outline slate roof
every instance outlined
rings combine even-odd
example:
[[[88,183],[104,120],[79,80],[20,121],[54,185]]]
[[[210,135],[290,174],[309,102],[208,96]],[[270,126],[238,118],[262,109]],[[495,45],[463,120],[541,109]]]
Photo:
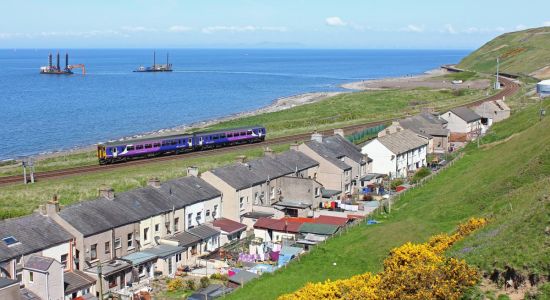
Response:
[[[29,254],[70,241],[73,237],[59,225],[50,218],[36,213],[30,215],[18,218],[4,220],[0,221],[0,262],[9,259],[19,256]],[[8,246],[1,239],[12,236],[19,242]]]
[[[9,278],[4,277],[0,277],[0,289],[2,289],[10,286],[15,285],[19,283],[18,280],[14,280]]]
[[[474,107],[473,110],[482,117],[491,118],[495,115],[495,112],[510,111],[510,109],[506,103],[504,101],[500,100],[496,100],[494,101],[488,101],[484,102],[479,105]]]
[[[476,113],[472,110],[466,107],[458,107],[450,110],[452,112],[459,117],[468,123],[481,119],[481,117]]]
[[[284,153],[276,155],[272,157],[265,157],[245,163],[239,163],[211,170],[212,173],[237,190],[243,189],[266,182],[268,180],[277,178],[295,173],[297,168],[300,171],[319,165],[318,162],[297,151],[291,150]]]
[[[150,253],[141,251],[139,252],[135,252],[122,257],[120,258],[122,259],[130,262],[133,266],[137,266],[141,264],[152,260],[156,260],[158,257],[157,255]]]
[[[211,224],[215,227],[220,228],[221,231],[225,232],[230,235],[239,231],[245,230],[247,227],[247,225],[238,222],[225,218],[219,218],[221,219],[214,220]]]
[[[381,137],[377,138],[378,141],[387,148],[394,154],[399,154],[404,153],[411,150],[428,144],[427,140],[418,136],[419,135],[408,129],[406,129],[401,131]]]
[[[248,212],[242,215],[242,217],[246,218],[257,219],[264,217],[266,218],[273,217],[274,215],[273,213],[256,211],[250,211],[252,212]]]
[[[174,207],[174,202],[172,202],[169,196],[162,193],[159,189],[148,186],[147,187],[139,188],[115,195],[114,201],[124,206],[127,210],[131,210],[134,215],[138,216],[137,222],[155,216],[171,211]]]
[[[220,231],[207,225],[203,224],[188,230],[188,232],[204,240],[208,239],[212,237],[220,234]]]
[[[179,246],[184,247],[189,247],[201,242],[201,238],[197,237],[197,236],[187,232],[181,232],[165,239],[178,242]]]
[[[141,213],[137,213],[135,209],[131,209],[127,207],[121,202],[104,198],[97,198],[99,199],[88,201],[84,201],[65,207],[59,212],[59,216],[69,223],[85,236],[88,236],[106,231],[110,229],[133,223],[139,222],[143,217]]]
[[[446,121],[428,113],[421,113],[421,114],[410,117],[399,121],[399,123],[403,128],[411,130],[416,133],[427,137],[436,136],[446,136],[449,134],[449,130],[443,127],[447,122]]]
[[[200,202],[212,199],[221,196],[221,192],[211,185],[202,179],[194,176],[185,177],[168,181],[161,185],[160,189],[165,195],[169,195],[174,203],[176,209],[180,208]]]
[[[300,234],[301,233],[310,233],[324,235],[330,235],[334,234],[338,230],[338,226],[325,224],[313,223],[303,223],[299,229]]]
[[[185,251],[185,248],[178,246],[168,245],[164,244],[160,244],[160,245],[142,250],[142,252],[144,252],[152,254],[157,256],[160,258],[164,258],[177,254],[181,253]]]
[[[64,274],[64,282],[65,294],[71,294],[80,290],[88,288],[96,283],[96,279],[88,275],[83,272],[78,270],[66,272]]]
[[[22,288],[20,291],[21,300],[43,300],[39,297],[34,293],[26,288]]]
[[[36,270],[36,271],[47,272],[54,260],[53,258],[36,255],[31,255],[25,263],[24,266],[25,269]]]
[[[102,277],[106,277],[110,275],[124,270],[131,269],[132,266],[127,262],[119,259],[115,259],[106,263],[102,263]],[[85,270],[86,272],[94,274],[97,274],[97,267],[92,267]]]
[[[334,135],[329,137],[324,137],[321,142],[313,141],[313,140],[305,142],[307,146],[319,155],[323,157],[337,167],[343,170],[347,170],[352,167],[340,160],[344,156],[349,158],[357,163],[361,164],[365,163],[360,149],[339,135]]]

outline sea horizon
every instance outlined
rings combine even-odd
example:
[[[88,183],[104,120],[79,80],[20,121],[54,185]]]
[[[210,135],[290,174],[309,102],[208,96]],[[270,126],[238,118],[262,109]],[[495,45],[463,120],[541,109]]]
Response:
[[[151,133],[217,119],[231,115],[258,110],[271,104],[278,99],[306,93],[341,91],[340,85],[350,82],[421,74],[445,64],[456,63],[469,52],[465,50],[409,49],[230,49],[149,48],[75,49],[60,49],[62,67],[66,50],[70,54],[69,64],[86,64],[87,75],[80,75],[78,70],[71,76],[38,75],[39,67],[47,64],[47,55],[52,51],[54,63],[57,50],[45,49],[20,49],[16,50],[0,49],[0,89],[6,92],[0,103],[5,109],[0,115],[5,120],[0,131],[0,139],[13,141],[0,147],[0,160],[24,156],[63,151],[90,146],[100,142]],[[139,66],[152,64],[153,49],[157,51],[157,63],[164,63],[166,51],[170,51],[170,59],[175,72],[163,74],[136,74],[131,71]]]

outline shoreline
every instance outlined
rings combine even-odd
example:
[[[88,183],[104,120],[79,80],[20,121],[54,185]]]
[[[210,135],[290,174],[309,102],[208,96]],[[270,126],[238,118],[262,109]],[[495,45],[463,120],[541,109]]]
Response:
[[[177,126],[157,130],[123,137],[108,141],[122,141],[135,138],[154,137],[159,137],[181,133],[192,130],[199,130],[222,122],[229,121],[240,118],[258,115],[265,113],[277,112],[299,106],[315,103],[337,95],[372,90],[380,90],[384,89],[383,87],[373,88],[366,88],[362,86],[366,83],[381,85],[392,82],[415,79],[420,80],[447,74],[439,68],[426,71],[424,73],[408,76],[391,77],[385,78],[354,81],[337,85],[344,91],[324,92],[309,92],[275,99],[268,105],[254,110],[235,113],[229,115]],[[98,143],[82,146],[76,146],[71,148],[54,151],[47,151],[27,156],[34,158],[35,161],[45,160],[51,158],[94,151]],[[19,161],[15,158],[3,160],[4,161]]]

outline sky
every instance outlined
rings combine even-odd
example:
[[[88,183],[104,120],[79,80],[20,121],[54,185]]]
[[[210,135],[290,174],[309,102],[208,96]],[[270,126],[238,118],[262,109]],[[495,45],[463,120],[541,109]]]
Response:
[[[517,5],[507,1],[479,0],[458,0],[452,1],[430,0],[405,1],[349,0],[281,0],[263,1],[241,0],[198,0],[192,1],[178,0],[95,0],[91,1],[59,0],[2,0],[0,6],[2,13],[0,20],[0,48],[328,48],[373,49],[475,49],[491,39],[505,32],[550,25],[547,1],[527,1]]]

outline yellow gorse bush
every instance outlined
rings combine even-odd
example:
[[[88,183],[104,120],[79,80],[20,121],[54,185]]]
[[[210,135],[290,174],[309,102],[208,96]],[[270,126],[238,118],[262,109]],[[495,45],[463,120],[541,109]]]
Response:
[[[280,296],[278,300],[333,299],[438,299],[459,299],[464,289],[474,285],[478,282],[479,276],[478,270],[467,265],[465,261],[444,257],[443,252],[456,242],[476,230],[484,226],[488,221],[483,218],[472,218],[459,226],[453,235],[439,234],[432,237],[427,243],[419,244],[407,243],[390,251],[389,255],[384,262],[384,270],[380,274],[374,275],[369,272],[346,279],[332,281],[328,280],[322,283],[309,283],[299,290],[293,293]]]

